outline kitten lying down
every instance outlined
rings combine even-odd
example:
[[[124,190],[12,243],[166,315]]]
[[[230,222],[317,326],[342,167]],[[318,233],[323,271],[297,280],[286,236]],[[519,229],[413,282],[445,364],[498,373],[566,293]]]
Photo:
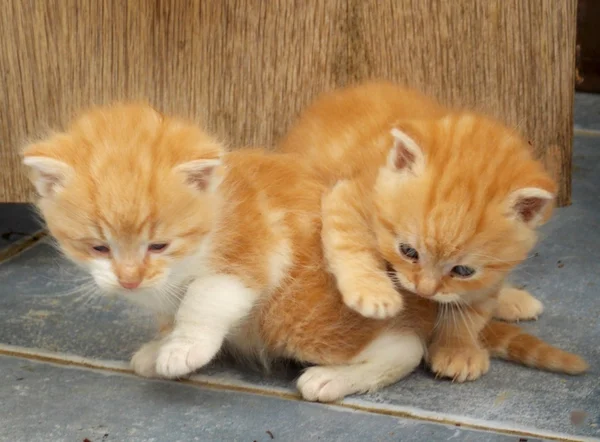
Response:
[[[26,147],[23,157],[40,196],[38,207],[65,254],[89,272],[102,290],[121,293],[128,300],[151,309],[168,322],[174,317],[173,330],[142,347],[132,358],[133,369],[142,376],[175,378],[189,374],[211,361],[225,343],[244,355],[266,360],[283,357],[314,365],[301,375],[297,385],[304,399],[332,402],[352,393],[372,391],[401,379],[419,365],[437,320],[437,303],[405,292],[403,312],[394,317],[381,320],[365,317],[346,306],[324,261],[321,244],[321,197],[326,190],[309,168],[291,156],[250,149],[226,154],[220,144],[192,124],[169,118],[144,105],[117,105],[90,111],[77,119],[67,131]],[[482,345],[494,355],[544,369],[572,373],[584,372],[586,365],[583,359],[555,348],[509,324],[490,321],[483,328],[479,336]]]

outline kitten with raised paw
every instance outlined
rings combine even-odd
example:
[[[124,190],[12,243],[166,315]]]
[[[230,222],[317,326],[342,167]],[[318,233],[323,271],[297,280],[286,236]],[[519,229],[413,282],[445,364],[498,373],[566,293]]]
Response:
[[[504,279],[514,267],[525,259],[536,241],[536,228],[548,219],[554,204],[556,185],[533,155],[527,142],[513,130],[493,119],[473,112],[447,108],[418,92],[387,83],[368,83],[324,94],[304,112],[280,145],[280,151],[300,156],[310,163],[316,175],[330,189],[323,199],[322,210],[323,220],[322,241],[327,262],[346,305],[364,316],[378,318],[391,317],[401,312],[409,297],[417,296],[437,303],[438,321],[429,346],[428,357],[433,371],[438,375],[461,381],[476,379],[489,368],[489,352],[483,348],[478,336],[493,316],[510,321],[536,318],[543,310],[541,303],[526,292],[505,286]],[[384,271],[390,265],[392,277],[400,288],[396,294]]]

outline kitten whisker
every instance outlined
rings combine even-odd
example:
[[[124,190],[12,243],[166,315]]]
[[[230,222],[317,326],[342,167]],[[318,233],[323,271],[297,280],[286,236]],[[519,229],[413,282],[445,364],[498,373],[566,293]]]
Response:
[[[469,314],[465,313],[460,303],[457,303],[458,310],[462,319],[463,323],[464,323],[473,342],[478,342],[478,336],[476,336],[474,330],[473,330],[475,325],[474,321]]]

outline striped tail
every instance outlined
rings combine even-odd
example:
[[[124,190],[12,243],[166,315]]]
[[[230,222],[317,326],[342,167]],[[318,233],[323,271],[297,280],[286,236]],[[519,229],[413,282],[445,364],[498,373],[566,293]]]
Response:
[[[528,334],[516,325],[492,320],[484,329],[480,336],[485,347],[489,349],[493,357],[520,363],[524,365],[545,370],[573,375],[585,372],[589,366],[582,358],[576,355],[559,349],[534,336]]]

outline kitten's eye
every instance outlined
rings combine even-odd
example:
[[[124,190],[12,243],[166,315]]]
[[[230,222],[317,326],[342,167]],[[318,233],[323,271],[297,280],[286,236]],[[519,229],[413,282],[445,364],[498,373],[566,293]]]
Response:
[[[97,246],[93,246],[92,249],[96,252],[100,254],[106,255],[110,253],[110,248],[107,246],[103,245],[99,245]]]
[[[413,248],[406,244],[400,244],[400,248],[399,246],[400,251],[405,257],[414,262],[417,262],[419,259],[419,254],[416,249]]]
[[[148,247],[148,251],[156,253],[158,253],[163,251],[167,248],[168,244],[169,243],[157,243],[153,244],[150,244]]]
[[[459,265],[454,267],[451,270],[451,274],[452,276],[456,276],[462,278],[468,278],[475,274],[475,270],[472,268],[467,266]]]

